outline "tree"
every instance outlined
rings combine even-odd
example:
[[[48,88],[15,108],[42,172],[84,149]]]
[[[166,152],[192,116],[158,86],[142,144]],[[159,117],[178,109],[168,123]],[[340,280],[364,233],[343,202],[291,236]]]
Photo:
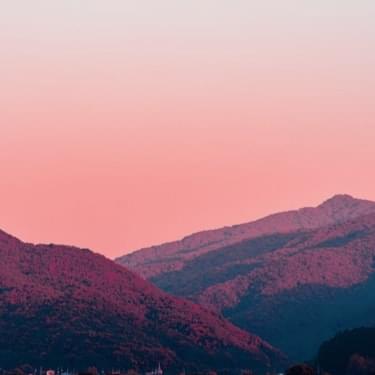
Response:
[[[291,367],[286,371],[286,375],[315,375],[315,371],[314,370],[311,366],[304,364],[299,364]]]
[[[91,375],[99,375],[99,373],[96,367],[90,367],[87,369],[87,373]]]
[[[350,375],[368,375],[374,372],[375,372],[375,363],[374,359],[366,358],[358,354],[355,354],[350,357],[349,363],[347,369],[347,374]]]

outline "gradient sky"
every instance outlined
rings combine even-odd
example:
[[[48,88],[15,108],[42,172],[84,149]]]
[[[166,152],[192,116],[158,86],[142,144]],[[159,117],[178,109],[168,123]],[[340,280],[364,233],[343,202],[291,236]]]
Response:
[[[1,3],[0,20],[0,228],[28,241],[65,243],[91,248],[112,257],[140,247],[176,239],[195,231],[248,221],[276,211],[316,204],[336,193],[344,193],[375,200],[375,0],[283,0],[158,0],[54,0],[13,0]]]

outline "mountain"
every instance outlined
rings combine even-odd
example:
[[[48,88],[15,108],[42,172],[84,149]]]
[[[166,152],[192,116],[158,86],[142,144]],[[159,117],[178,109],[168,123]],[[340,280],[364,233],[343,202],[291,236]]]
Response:
[[[274,214],[253,222],[219,229],[200,232],[186,237],[180,241],[173,242],[136,251],[119,258],[116,261],[134,271],[145,278],[150,278],[168,272],[177,271],[183,269],[187,262],[206,253],[249,239],[275,233],[285,233],[300,230],[308,230],[340,222],[375,212],[375,202],[356,199],[348,195],[336,195],[316,208],[308,207],[297,210]]]
[[[191,302],[170,296],[136,275],[102,256],[88,250],[56,245],[35,245],[23,242],[5,233],[0,231],[0,363],[3,368],[28,363],[34,366],[65,366],[80,368],[93,365],[103,368],[131,368],[150,369],[160,361],[166,369],[223,369],[246,368],[263,369],[277,367],[285,361],[283,355],[258,337],[241,330],[214,313]]]
[[[133,268],[147,275],[146,267],[151,266],[149,280],[170,293],[188,298],[222,314],[238,326],[259,335],[288,354],[293,360],[311,359],[316,353],[321,342],[343,329],[375,324],[375,228],[375,203],[341,195],[332,198],[316,208],[309,208],[273,215],[255,222],[207,233],[209,237],[218,239],[210,244],[208,239],[203,240],[203,233],[191,236],[190,241],[166,245],[165,256],[163,246],[158,248],[159,260],[155,268],[152,262],[156,250],[150,250],[151,255],[145,257],[146,249],[129,256],[129,264],[135,264],[134,259],[145,259],[144,263]],[[167,266],[160,266],[164,259],[167,265],[172,257],[171,247],[175,249],[174,256],[179,266],[169,271]],[[184,243],[191,243],[200,238],[202,246],[191,247],[192,251],[182,250]],[[226,239],[222,239],[226,230],[229,234]],[[123,257],[120,262],[125,263]]]

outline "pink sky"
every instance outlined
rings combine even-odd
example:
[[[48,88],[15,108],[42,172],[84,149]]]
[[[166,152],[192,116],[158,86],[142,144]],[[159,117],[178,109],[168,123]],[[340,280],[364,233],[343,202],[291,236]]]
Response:
[[[338,192],[375,200],[375,47],[375,1],[275,1],[222,0],[160,1],[70,0],[55,2],[48,0],[12,0],[3,6],[0,16],[0,167],[0,228],[28,241],[65,243],[91,248],[112,257],[140,247],[176,239],[195,231],[249,221],[272,212],[316,204]]]

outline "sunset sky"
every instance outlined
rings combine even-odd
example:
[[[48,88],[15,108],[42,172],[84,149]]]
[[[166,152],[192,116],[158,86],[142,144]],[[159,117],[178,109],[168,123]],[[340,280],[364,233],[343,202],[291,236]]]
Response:
[[[338,192],[375,200],[375,1],[371,0],[257,0],[135,0],[13,0],[1,3],[0,20],[0,208],[0,228],[30,242],[53,242],[88,247],[112,258],[142,247],[176,239],[196,231],[249,221],[276,211],[317,204]]]

